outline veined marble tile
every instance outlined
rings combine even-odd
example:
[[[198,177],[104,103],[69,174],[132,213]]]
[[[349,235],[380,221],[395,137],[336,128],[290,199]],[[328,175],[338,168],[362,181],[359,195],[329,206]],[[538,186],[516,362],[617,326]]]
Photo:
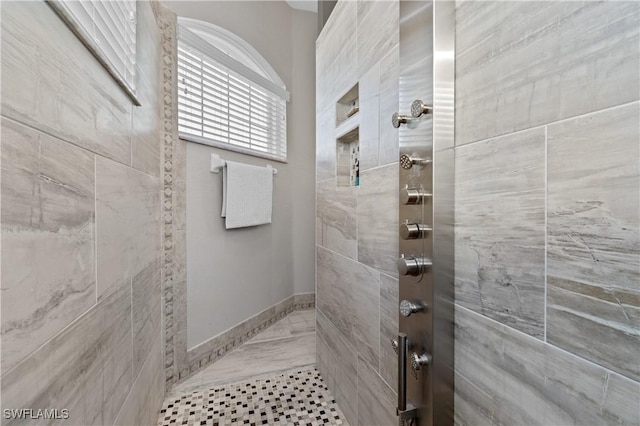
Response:
[[[504,378],[500,364],[502,360],[502,331],[504,327],[481,316],[468,313],[465,309],[456,306],[455,317],[455,349],[454,353],[455,379],[455,423],[460,425],[497,424],[496,420],[500,406],[500,400],[504,387]]]
[[[357,23],[357,3],[351,1],[337,2],[331,15],[316,42],[316,96],[316,105],[320,111],[332,105],[353,86],[358,82],[358,68],[354,63],[357,59],[357,37],[356,33]]]
[[[358,221],[358,261],[391,276],[397,277],[398,239],[398,196],[399,180],[398,163],[389,165],[360,173],[360,184],[358,194],[358,207],[357,211]]]
[[[398,1],[373,1],[361,0],[357,2],[357,55],[358,77],[361,77],[367,73],[376,62],[399,42],[399,16],[400,14]]]
[[[352,342],[345,338],[337,328],[321,310],[317,308],[316,313],[317,358],[320,371],[336,401],[350,424],[357,424],[358,393],[357,388],[358,354],[352,346]]]
[[[379,359],[379,301],[380,273],[366,266],[318,246],[317,253],[317,305],[338,329],[344,338],[352,342],[362,356],[372,365],[378,365]]]
[[[316,137],[316,181],[322,181],[335,178],[336,174],[336,147],[335,130],[336,116],[335,105],[332,104],[330,107],[317,114]]]
[[[161,52],[160,31],[152,8],[153,2],[138,3],[136,19],[138,28],[136,32],[137,40],[136,44],[137,56],[136,60],[137,82],[137,89],[136,93],[142,105],[133,108],[131,148],[132,152],[131,162],[132,167],[157,177],[161,175],[162,118],[161,109],[160,56]]]
[[[358,91],[359,101],[367,100],[378,96],[380,91],[380,61],[377,61],[369,67],[369,68],[360,78],[358,84],[359,86]]]
[[[638,76],[640,53],[637,47],[640,42],[640,5],[636,2],[569,2],[563,1],[543,2],[479,2],[467,1],[459,4],[456,15],[456,145],[480,140],[621,104],[639,99],[640,87]]]
[[[359,144],[359,164],[361,177],[364,170],[373,168],[378,165],[379,147],[379,115],[378,96],[373,96],[368,99],[360,100],[360,113]]]
[[[13,2],[2,5],[2,114],[74,144],[125,164],[131,164],[130,128],[133,103],[105,69],[92,55],[77,37],[45,2]]]
[[[130,388],[132,379],[131,304],[130,285],[124,285],[113,292],[96,306],[38,349],[17,366],[2,375],[2,399],[4,408],[68,408],[70,419],[77,425],[108,424],[112,423]],[[2,424],[19,424],[20,420],[14,420]],[[56,424],[67,424],[70,420],[60,420]]]
[[[538,425],[585,424],[638,424],[640,417],[637,407],[640,384],[529,336],[490,320],[465,308],[456,307],[456,424],[533,424]]]
[[[358,359],[358,425],[367,426],[387,426],[396,424],[398,421],[395,411],[397,403],[397,397],[395,393],[361,356]]]
[[[140,272],[160,255],[160,184],[158,179],[102,157],[96,157],[96,207],[97,275],[98,297],[102,297]]]
[[[461,305],[536,337],[542,338],[544,334],[544,316],[545,174],[544,158],[545,132],[543,127],[482,142],[457,149],[455,163],[456,177],[455,238],[456,291],[455,300]]]
[[[357,205],[357,187],[353,187],[337,188],[334,180],[319,182],[316,187],[316,214],[322,225],[322,246],[354,259],[357,259],[357,237],[356,233],[357,221],[356,213]]]
[[[2,119],[2,266],[2,370],[6,372],[95,304],[96,296],[94,249],[94,196],[94,155],[69,144],[7,119]]]
[[[393,127],[391,123],[391,118],[394,113],[399,111],[399,45],[390,47],[389,52],[380,60],[380,71],[379,118],[379,151],[378,160],[380,165],[397,162],[399,157],[399,130]]]
[[[549,342],[635,380],[640,380],[640,231],[640,130],[638,126],[640,103],[632,104],[553,124],[548,127],[548,253],[547,338]]]
[[[164,396],[164,373],[162,340],[159,333],[150,348],[148,355],[143,365],[137,378],[132,387],[127,399],[124,403],[118,416],[115,420],[114,425],[128,426],[135,425],[155,425],[157,420],[158,414],[162,405]]]
[[[380,374],[387,384],[395,390],[397,383],[397,355],[391,345],[391,340],[396,339],[399,331],[399,284],[398,280],[381,273],[380,292]]]
[[[161,261],[159,257],[137,275],[133,277],[131,285],[132,289],[132,302],[134,354],[134,376],[138,374],[152,346],[159,335],[162,323],[161,312]]]
[[[314,350],[315,346],[315,335],[307,333],[303,335],[285,338],[252,342],[248,342],[238,347],[193,377],[193,381],[199,381],[200,386],[207,388],[226,383],[230,383],[263,374],[288,370],[297,367],[311,366],[315,360]]]

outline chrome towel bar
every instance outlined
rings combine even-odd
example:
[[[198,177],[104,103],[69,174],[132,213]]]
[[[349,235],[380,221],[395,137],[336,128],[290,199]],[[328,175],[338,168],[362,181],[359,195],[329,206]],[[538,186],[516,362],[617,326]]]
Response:
[[[219,173],[221,169],[225,166],[226,162],[224,159],[220,158],[221,157],[217,154],[212,153],[211,156],[211,166],[210,171],[213,173]],[[273,173],[273,175],[277,175],[278,170],[270,165],[266,165],[266,168],[271,169]]]

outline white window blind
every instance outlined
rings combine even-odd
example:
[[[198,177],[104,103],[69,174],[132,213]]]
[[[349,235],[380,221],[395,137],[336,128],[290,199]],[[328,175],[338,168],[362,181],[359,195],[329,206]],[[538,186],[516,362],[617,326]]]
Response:
[[[288,94],[285,89],[236,60],[190,31],[181,26],[178,44],[178,120],[180,137],[187,140],[286,162],[287,151],[286,136],[286,101]]]
[[[48,2],[112,75],[121,86],[131,95],[135,94],[136,27],[136,0],[101,1],[51,0]]]

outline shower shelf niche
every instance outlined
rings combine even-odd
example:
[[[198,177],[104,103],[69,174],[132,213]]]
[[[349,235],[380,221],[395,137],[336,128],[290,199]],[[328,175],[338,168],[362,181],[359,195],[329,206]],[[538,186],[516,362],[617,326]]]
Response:
[[[359,125],[343,133],[336,140],[336,185],[339,187],[346,187],[359,186]]]
[[[355,116],[357,116],[359,111],[359,87],[357,83],[344,95],[337,101],[336,106],[336,126],[340,126],[344,122]]]
[[[348,187],[359,186],[359,129],[360,125],[359,102],[359,85],[357,83],[351,88],[336,102],[336,186],[344,188]]]

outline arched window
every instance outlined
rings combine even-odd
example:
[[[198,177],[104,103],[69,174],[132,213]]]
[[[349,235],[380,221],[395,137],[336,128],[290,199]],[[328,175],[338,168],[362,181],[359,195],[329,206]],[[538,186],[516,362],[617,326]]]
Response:
[[[186,140],[281,161],[286,161],[287,146],[286,139],[286,104],[290,96],[283,82],[265,59],[249,44],[234,34],[212,24],[192,19],[178,18],[178,120],[180,137]]]

